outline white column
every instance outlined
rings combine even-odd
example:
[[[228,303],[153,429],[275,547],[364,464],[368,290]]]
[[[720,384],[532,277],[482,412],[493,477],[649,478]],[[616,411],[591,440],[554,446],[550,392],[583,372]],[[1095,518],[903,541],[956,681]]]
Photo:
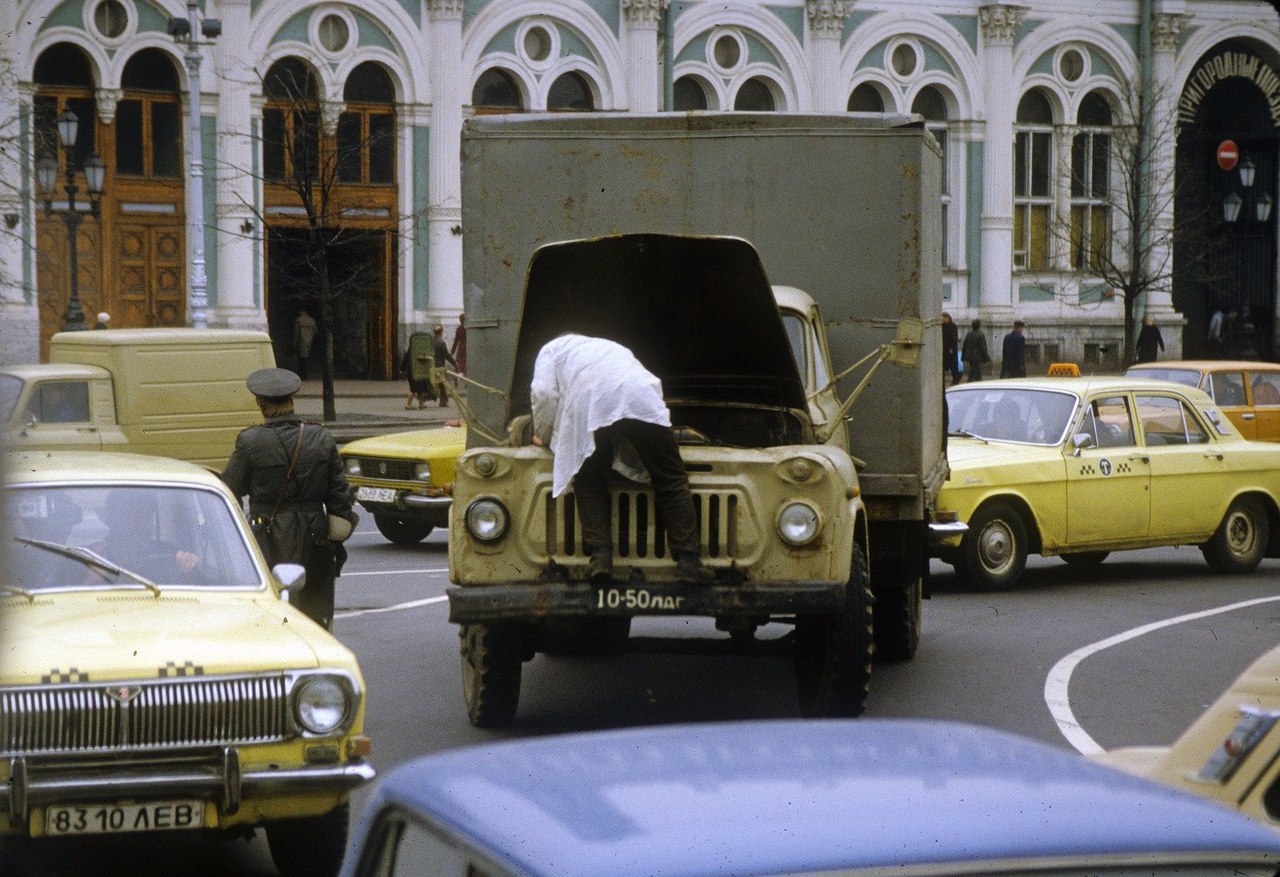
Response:
[[[1012,82],[1012,54],[1014,34],[1025,13],[1025,7],[998,4],[979,7],[979,17],[982,38],[980,58],[983,74],[984,101],[986,109],[983,182],[983,208],[980,222],[982,270],[981,306],[984,310],[1008,313],[1012,307],[1013,179],[1013,123],[1018,90]]]
[[[0,184],[0,333],[0,365],[36,362],[39,357],[39,317],[34,280],[35,273],[36,203],[33,191],[25,191],[22,185],[24,165],[29,173],[34,165],[28,142],[22,142],[20,119],[23,106],[31,107],[32,93],[18,88],[12,39],[0,40],[0,140],[9,141],[10,147],[0,150],[0,180],[7,181]],[[16,5],[0,2],[0,34],[13,34],[17,26]],[[27,285],[28,263],[31,271],[31,287]],[[30,263],[24,261],[24,253],[30,256]]]
[[[428,308],[430,320],[450,324],[462,308],[462,236],[453,230],[461,226],[460,152],[463,94],[461,65],[463,0],[426,0],[429,20],[430,72],[432,80],[432,108],[429,147],[429,186],[428,231],[429,241]]]
[[[668,0],[623,0],[621,5],[624,16],[624,45],[628,98],[617,102],[620,108],[639,113],[658,112],[661,108],[658,26]]]
[[[817,112],[843,112],[847,105],[843,84],[839,77],[840,57],[840,45],[844,21],[848,13],[850,4],[844,0],[806,0],[806,8],[811,40],[811,57],[813,62],[812,89],[813,108]]]
[[[214,305],[208,318],[211,325],[266,330],[264,228],[256,211],[260,208],[261,149],[259,139],[254,136],[253,120],[261,121],[262,99],[254,96],[259,77],[242,53],[251,28],[250,0],[219,0],[218,11],[225,30],[212,49],[216,80],[218,84],[215,218],[217,225],[217,287],[209,297]]]
[[[1152,121],[1152,151],[1148,167],[1149,203],[1155,214],[1149,226],[1151,244],[1148,251],[1148,268],[1150,275],[1159,279],[1147,291],[1146,312],[1155,318],[1158,324],[1168,325],[1175,320],[1172,299],[1172,266],[1171,237],[1174,224],[1173,198],[1175,178],[1176,124],[1178,95],[1172,80],[1177,40],[1191,16],[1183,14],[1158,14],[1152,21],[1152,83],[1153,105],[1150,117]]]
[[[1072,149],[1074,138],[1079,131],[1078,125],[1059,125],[1054,127],[1054,162],[1051,183],[1054,196],[1053,215],[1049,231],[1050,263],[1055,270],[1066,272],[1071,270],[1071,240],[1070,229],[1071,213]]]

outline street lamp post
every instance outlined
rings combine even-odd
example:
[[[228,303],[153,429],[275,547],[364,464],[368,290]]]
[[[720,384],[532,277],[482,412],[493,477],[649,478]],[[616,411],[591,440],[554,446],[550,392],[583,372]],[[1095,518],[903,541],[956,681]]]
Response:
[[[69,108],[59,115],[56,121],[57,132],[64,156],[65,177],[63,187],[67,197],[67,207],[54,209],[53,198],[58,182],[59,163],[57,157],[45,155],[36,162],[37,182],[40,187],[46,218],[58,213],[63,219],[67,229],[69,252],[69,278],[70,294],[62,325],[62,331],[77,331],[86,329],[84,312],[80,301],[78,281],[78,229],[84,218],[76,203],[79,188],[76,182],[75,156],[74,152],[79,130],[79,119]],[[98,220],[105,177],[105,163],[95,152],[85,161],[83,166],[89,198],[89,215]]]
[[[189,230],[192,240],[192,259],[188,301],[189,320],[193,327],[199,329],[207,328],[207,283],[204,248],[204,201],[200,70],[202,59],[197,32],[210,40],[221,34],[221,21],[214,19],[199,20],[199,13],[196,0],[187,0],[187,18],[169,18],[168,33],[180,43],[185,42],[187,47],[184,59],[188,73],[191,206]]]

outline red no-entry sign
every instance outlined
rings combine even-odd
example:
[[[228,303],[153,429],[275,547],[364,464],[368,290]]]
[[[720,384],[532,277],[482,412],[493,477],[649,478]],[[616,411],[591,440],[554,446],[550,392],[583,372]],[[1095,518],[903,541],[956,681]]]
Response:
[[[1237,146],[1233,140],[1225,140],[1218,146],[1217,153],[1217,161],[1221,169],[1228,171],[1232,170],[1236,165],[1239,158],[1239,152]]]

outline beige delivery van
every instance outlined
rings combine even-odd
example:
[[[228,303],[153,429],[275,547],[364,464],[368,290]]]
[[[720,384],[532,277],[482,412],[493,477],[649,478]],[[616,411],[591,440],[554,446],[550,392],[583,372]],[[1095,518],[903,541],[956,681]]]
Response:
[[[4,422],[5,444],[8,449],[58,449],[119,450],[178,458],[221,469],[230,455],[238,432],[262,418],[244,382],[251,371],[275,365],[269,336],[264,332],[221,329],[166,328],[60,332],[51,339],[49,364],[13,365],[0,370],[0,421]]]

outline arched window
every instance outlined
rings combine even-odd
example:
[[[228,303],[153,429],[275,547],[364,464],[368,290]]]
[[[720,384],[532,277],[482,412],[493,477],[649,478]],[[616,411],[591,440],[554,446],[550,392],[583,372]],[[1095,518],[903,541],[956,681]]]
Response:
[[[734,99],[734,111],[746,111],[767,112],[775,110],[775,102],[773,93],[766,81],[758,77],[751,77],[740,86]]]
[[[395,139],[396,123],[393,84],[384,69],[376,63],[366,62],[357,66],[350,74],[344,88],[345,111],[339,117],[336,140],[338,181],[346,183],[388,184],[395,182]]]
[[[122,73],[123,98],[117,104],[115,127],[115,168],[117,175],[175,179],[182,176],[182,115],[179,101],[177,69],[170,57],[160,50],[152,48],[139,51],[129,59]]]
[[[683,76],[676,80],[673,86],[673,109],[677,111],[693,111],[706,110],[708,106],[707,94],[701,83],[695,78],[691,76]]]
[[[1103,93],[1094,90],[1085,96],[1077,114],[1078,131],[1073,138],[1071,154],[1071,263],[1073,268],[1098,270],[1103,266],[1110,252],[1111,230],[1110,190],[1111,184],[1112,118],[1111,105]]]
[[[521,98],[520,91],[511,75],[505,71],[498,68],[490,68],[482,73],[475,83],[472,94],[471,102],[477,113],[522,111],[524,107]]]
[[[34,118],[34,142],[36,158],[47,156],[57,157],[60,147],[56,124],[57,116],[66,109],[74,112],[79,120],[78,132],[74,158],[76,167],[83,167],[85,162],[96,150],[96,106],[93,96],[94,81],[89,60],[82,50],[70,44],[60,43],[47,48],[37,59],[34,71],[34,81],[37,87],[37,93],[33,100]]]
[[[942,161],[941,165],[943,265],[949,265],[949,251],[948,247],[950,194],[949,175],[948,111],[946,98],[937,86],[925,86],[915,97],[912,107],[912,112],[921,115],[926,121],[926,126],[937,141],[942,151]]]
[[[863,83],[855,88],[851,94],[846,109],[851,112],[868,112],[881,113],[885,111],[885,107],[882,95],[876,87],[869,83]]]
[[[1014,183],[1014,227],[1013,260],[1015,269],[1042,270],[1050,266],[1050,231],[1053,218],[1053,113],[1048,98],[1037,88],[1024,95],[1018,106],[1015,128]]]
[[[557,78],[553,83],[548,93],[547,102],[547,110],[589,111],[594,109],[594,104],[589,86],[585,78],[577,72],[568,72]]]
[[[263,169],[266,180],[279,182],[317,177],[319,168],[320,124],[317,83],[310,68],[298,58],[287,58],[273,64],[262,81],[267,102],[263,112]]]

